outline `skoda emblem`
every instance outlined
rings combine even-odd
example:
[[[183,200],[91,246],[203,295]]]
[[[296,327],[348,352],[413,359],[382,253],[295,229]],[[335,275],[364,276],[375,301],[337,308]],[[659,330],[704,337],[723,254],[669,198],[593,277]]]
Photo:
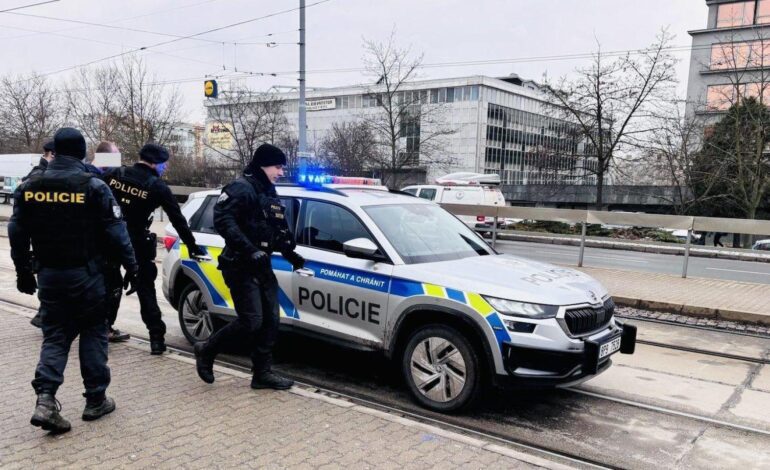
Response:
[[[593,303],[594,303],[598,302],[598,298],[596,294],[592,291],[588,291],[589,294],[591,298]]]

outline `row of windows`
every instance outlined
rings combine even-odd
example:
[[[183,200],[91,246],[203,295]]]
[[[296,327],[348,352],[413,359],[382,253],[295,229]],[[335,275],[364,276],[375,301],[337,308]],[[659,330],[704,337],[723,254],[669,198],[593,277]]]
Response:
[[[477,85],[447,87],[399,92],[394,96],[398,103],[404,102],[418,104],[429,104],[463,102],[470,102],[482,100],[508,107],[520,109],[534,113],[542,112],[542,104],[536,100],[510,92],[489,87],[481,87]],[[359,94],[335,97],[335,108],[340,109],[351,109],[377,107],[381,105],[381,97],[376,94]],[[289,100],[285,106],[286,112],[298,112],[298,100]],[[310,98],[311,101],[320,98]]]
[[[765,24],[770,23],[770,0],[752,0],[721,4],[718,7],[716,26],[718,28],[745,26],[755,24]]]
[[[712,111],[723,111],[728,109],[743,98],[752,97],[759,98],[762,103],[770,103],[770,83],[749,83],[736,85],[732,84],[712,85],[707,87],[707,108]]]
[[[770,64],[770,41],[757,40],[757,41],[714,44],[711,50],[710,68],[713,70],[734,69],[739,69],[755,67],[761,67]]]
[[[499,174],[503,184],[518,185],[539,184],[562,185],[596,185],[596,175],[585,176],[581,175],[562,174],[535,170],[501,170],[498,168],[488,167],[484,169],[484,173],[492,173]]]

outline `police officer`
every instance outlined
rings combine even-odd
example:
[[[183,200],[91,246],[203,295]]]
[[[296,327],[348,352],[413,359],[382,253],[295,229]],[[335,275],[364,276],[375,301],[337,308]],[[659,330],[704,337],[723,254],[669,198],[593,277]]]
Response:
[[[155,281],[157,274],[157,268],[155,262],[157,246],[157,236],[148,230],[152,220],[151,216],[156,208],[162,207],[181,239],[188,247],[190,255],[194,257],[205,256],[205,252],[196,245],[194,237],[170,189],[160,177],[164,170],[169,157],[168,151],[162,146],[150,143],[143,146],[140,152],[140,160],[131,167],[122,167],[105,172],[103,178],[110,188],[121,207],[139,266],[137,285],[137,293],[139,298],[141,318],[149,330],[151,354],[155,355],[162,354],[166,349],[164,337],[166,330],[156,298]],[[111,307],[109,318],[113,322],[117,315],[120,299],[110,301]],[[119,278],[119,273],[107,276],[114,279]],[[119,266],[114,264],[110,269],[119,271]]]
[[[55,434],[70,431],[70,423],[59,414],[60,406],[54,395],[63,381],[63,374],[71,342],[80,335],[79,351],[81,372],[85,389],[86,404],[82,417],[85,421],[97,419],[115,409],[115,402],[104,394],[110,382],[110,371],[107,365],[107,327],[104,307],[105,289],[102,269],[107,240],[111,249],[116,249],[127,272],[126,287],[133,284],[138,269],[125,225],[121,219],[120,208],[105,183],[86,172],[82,161],[86,152],[86,143],[80,132],[72,128],[62,128],[54,135],[57,157],[41,172],[20,185],[15,192],[16,201],[8,229],[11,247],[11,255],[17,272],[17,290],[32,295],[37,289],[43,313],[42,328],[44,337],[39,361],[32,384],[38,397],[31,423]],[[30,243],[38,272],[36,281],[30,257]]]
[[[250,341],[253,376],[251,388],[289,389],[294,382],[271,372],[272,351],[277,338],[279,323],[278,284],[271,266],[271,254],[278,250],[297,270],[304,266],[304,259],[295,252],[294,238],[284,217],[284,209],[279,200],[273,183],[282,176],[286,158],[281,149],[264,143],[255,152],[243,175],[224,188],[214,208],[214,226],[225,241],[225,247],[219,258],[219,268],[231,293],[238,318],[213,334],[208,341],[195,343],[196,369],[201,379],[208,383],[214,383],[213,366],[216,355],[231,342],[245,336]]]
[[[22,182],[37,174],[41,174],[46,168],[48,164],[54,157],[54,141],[52,140],[45,143],[43,147],[44,153],[39,162],[30,172],[27,176],[22,179]],[[39,309],[36,315],[31,319],[30,324],[38,328],[42,328],[42,311]]]

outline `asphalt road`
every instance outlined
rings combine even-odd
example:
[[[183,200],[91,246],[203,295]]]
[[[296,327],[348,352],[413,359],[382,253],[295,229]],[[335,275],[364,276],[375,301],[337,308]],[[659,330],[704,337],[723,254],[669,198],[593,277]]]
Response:
[[[682,256],[595,248],[585,248],[584,266],[681,275],[684,257]],[[765,263],[698,257],[689,257],[688,277],[699,277],[767,284],[770,284],[770,263]],[[498,241],[495,248],[499,251],[546,262],[572,266],[577,266],[579,247],[525,242]]]

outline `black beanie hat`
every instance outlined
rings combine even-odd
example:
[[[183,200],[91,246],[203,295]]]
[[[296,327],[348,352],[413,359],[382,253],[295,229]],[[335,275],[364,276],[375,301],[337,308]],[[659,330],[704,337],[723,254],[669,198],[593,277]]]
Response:
[[[46,142],[43,146],[43,150],[47,152],[50,151],[50,152],[54,152],[55,150],[55,144],[53,140]]]
[[[57,155],[68,156],[83,160],[86,155],[86,142],[79,130],[69,127],[65,127],[58,130],[54,137],[54,142],[55,150]]]
[[[157,144],[152,143],[148,143],[143,146],[139,153],[141,161],[142,160],[149,163],[157,164],[166,162],[169,158],[169,153],[164,147]]]
[[[259,146],[256,150],[251,161],[246,167],[245,172],[249,174],[256,174],[256,171],[264,167],[279,165],[286,165],[287,161],[284,152],[277,147],[266,143]]]

